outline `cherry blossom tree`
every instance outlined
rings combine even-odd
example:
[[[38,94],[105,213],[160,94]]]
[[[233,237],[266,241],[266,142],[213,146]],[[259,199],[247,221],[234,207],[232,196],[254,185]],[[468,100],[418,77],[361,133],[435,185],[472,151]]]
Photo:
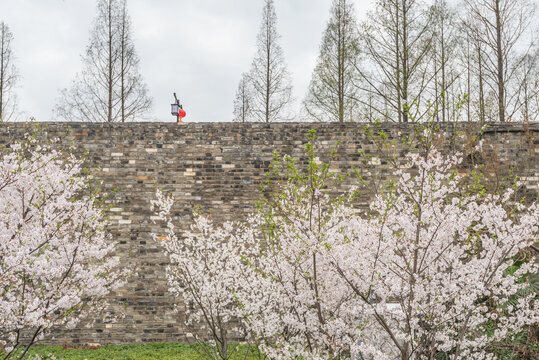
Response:
[[[258,339],[260,348],[269,358],[276,359],[333,359],[346,357],[352,345],[360,335],[358,311],[362,302],[340,278],[339,274],[333,270],[327,247],[329,239],[342,237],[344,228],[355,215],[356,211],[351,204],[357,194],[355,188],[345,194],[334,196],[329,195],[343,179],[337,174],[330,171],[330,165],[319,161],[314,150],[314,130],[310,135],[306,150],[307,165],[297,164],[293,158],[276,153],[265,186],[267,195],[258,203],[257,218],[259,222],[249,225],[257,228],[257,237],[262,244],[254,258],[259,260],[252,263],[251,270],[246,272],[249,278],[237,292],[242,308],[244,322],[252,337]],[[287,179],[284,183],[271,181],[271,179]]]
[[[272,359],[422,359],[492,359],[491,345],[515,335],[526,326],[539,321],[539,306],[534,293],[526,292],[528,278],[539,270],[532,257],[525,256],[525,249],[538,240],[539,209],[536,203],[526,206],[516,200],[513,188],[491,195],[470,182],[458,172],[463,155],[443,156],[432,141],[407,157],[408,163],[393,173],[393,179],[374,198],[366,212],[353,205],[359,190],[353,187],[346,194],[336,195],[336,185],[344,179],[330,171],[331,166],[319,161],[313,151],[314,133],[307,147],[308,161],[305,167],[286,155],[283,161],[275,161],[270,169],[269,178],[287,180],[267,184],[272,188],[259,203],[257,210],[245,224],[199,227],[207,220],[196,219],[199,235],[194,243],[190,234],[182,247],[197,249],[196,257],[185,253],[182,262],[174,261],[172,267],[198,269],[195,277],[186,280],[169,271],[169,283],[174,291],[182,286],[204,288],[212,284],[205,296],[229,310],[238,319],[266,356]],[[168,235],[180,243],[169,221]],[[169,197],[160,207],[166,211],[172,204]],[[196,290],[203,304],[204,291]],[[427,131],[425,138],[437,136]]]
[[[57,151],[48,146],[41,146],[30,137],[23,143],[14,143],[2,149],[0,163],[0,359],[23,358],[30,347],[44,336],[51,327],[56,326],[71,328],[89,315],[95,320],[106,306],[105,296],[123,284],[126,271],[118,269],[119,257],[110,255],[115,250],[106,231],[107,222],[102,208],[90,190],[91,185],[87,176],[83,174],[81,162],[72,155]]]
[[[388,193],[379,194],[371,204],[369,218],[357,218],[350,224],[348,237],[358,240],[331,244],[334,268],[364,302],[363,314],[368,325],[357,345],[357,351],[377,359],[432,359],[444,353],[448,359],[483,359],[494,358],[487,346],[515,334],[524,327],[539,321],[539,304],[532,293],[516,299],[527,286],[525,278],[537,272],[537,263],[518,260],[522,251],[537,241],[539,209],[536,203],[527,207],[519,203],[511,204],[513,189],[497,194],[473,193],[462,185],[463,178],[454,169],[462,160],[461,156],[445,157],[435,148],[430,148],[423,154],[409,154],[408,169],[416,169],[416,175],[398,169],[394,175],[399,179]],[[385,344],[379,343],[382,338],[387,339]]]
[[[165,195],[158,189],[156,200],[152,201],[152,210],[156,209],[159,220],[167,222],[165,233],[161,236],[153,235],[154,239],[163,245],[171,263],[165,270],[171,293],[184,300],[182,304],[176,304],[176,310],[184,313],[186,317],[185,323],[197,340],[195,348],[203,358],[227,360],[235,349],[230,346],[231,339],[248,336],[236,320],[239,314],[236,289],[242,288],[243,276],[237,276],[249,268],[245,260],[253,254],[258,244],[254,236],[254,228],[241,224],[228,222],[220,226],[214,225],[210,218],[196,213],[191,229],[180,238],[176,234],[170,211],[173,204],[173,198]],[[202,338],[196,333],[201,330]]]
[[[225,321],[235,319],[240,322],[247,338],[252,341],[270,358],[285,358],[326,359],[344,354],[359,334],[355,322],[359,300],[341,280],[338,273],[328,271],[329,260],[320,248],[324,246],[324,231],[333,234],[350,214],[345,207],[336,207],[334,211],[321,210],[353,197],[353,193],[346,197],[331,199],[320,188],[337,180],[325,164],[317,165],[312,146],[309,151],[310,173],[304,176],[290,173],[287,187],[274,193],[275,198],[264,204],[243,224],[226,223],[218,227],[205,217],[197,215],[191,230],[182,238],[177,237],[169,215],[173,198],[165,196],[159,191],[153,205],[158,207],[158,216],[168,222],[165,236],[155,237],[162,240],[171,260],[167,273],[170,290],[184,299],[189,326],[192,319],[202,323],[207,330],[206,336],[218,345],[219,354],[225,354],[225,334],[232,326]],[[272,170],[278,172],[289,168],[280,162],[277,154]],[[343,321],[353,326],[343,327]],[[291,212],[279,212],[286,208]],[[316,186],[308,186],[313,181]]]

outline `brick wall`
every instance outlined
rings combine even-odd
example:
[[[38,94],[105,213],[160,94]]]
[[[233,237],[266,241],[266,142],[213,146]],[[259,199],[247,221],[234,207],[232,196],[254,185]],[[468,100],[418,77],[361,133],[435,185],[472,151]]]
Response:
[[[173,312],[173,297],[168,293],[164,270],[167,261],[160,246],[151,239],[151,233],[159,231],[160,224],[153,224],[149,201],[154,197],[156,186],[173,193],[176,199],[173,210],[177,223],[184,229],[190,225],[192,206],[198,206],[204,211],[212,210],[218,221],[239,218],[251,210],[258,195],[259,184],[272,157],[272,150],[276,150],[301,158],[309,129],[316,129],[321,153],[332,148],[339,141],[338,158],[332,166],[344,172],[355,166],[361,166],[359,151],[372,152],[376,148],[365,134],[363,124],[308,123],[248,124],[228,123],[136,123],[118,124],[48,123],[41,126],[41,138],[59,138],[63,146],[72,143],[79,155],[88,150],[86,166],[97,178],[102,179],[113,203],[110,213],[112,224],[110,229],[123,263],[137,266],[139,272],[125,287],[113,295],[113,302],[119,304],[128,303],[125,318],[114,324],[97,323],[91,330],[82,326],[68,332],[56,331],[47,342],[56,344],[97,342],[102,344],[119,343],[185,341],[187,332],[183,324],[183,314]],[[526,178],[528,191],[536,195],[539,184],[539,125],[497,124],[490,126],[483,136],[487,142],[495,144],[502,164],[514,167],[517,172]],[[25,125],[20,123],[0,124],[0,144],[22,137]],[[406,125],[384,124],[382,128],[396,138],[410,130]]]

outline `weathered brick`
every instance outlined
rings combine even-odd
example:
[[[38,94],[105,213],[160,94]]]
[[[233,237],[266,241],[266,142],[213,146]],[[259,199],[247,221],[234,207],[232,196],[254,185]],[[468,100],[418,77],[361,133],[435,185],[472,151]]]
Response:
[[[285,123],[273,124],[249,123],[186,123],[179,126],[174,123],[151,123],[102,124],[88,123],[44,123],[42,128],[43,138],[60,138],[62,147],[69,146],[73,137],[76,155],[82,155],[85,150],[90,150],[83,165],[104,182],[104,189],[112,193],[110,230],[118,254],[122,256],[123,264],[137,266],[138,275],[130,280],[126,286],[111,295],[111,302],[116,304],[116,311],[127,302],[125,317],[111,326],[98,321],[92,329],[85,328],[83,324],[72,330],[54,332],[47,342],[56,344],[96,342],[102,344],[157,341],[161,342],[184,341],[198,329],[186,329],[183,323],[184,314],[174,312],[174,296],[169,293],[164,271],[167,259],[160,244],[152,239],[151,233],[162,235],[162,227],[150,210],[150,200],[154,199],[156,186],[174,194],[176,201],[172,210],[180,235],[190,226],[191,210],[195,204],[204,211],[211,210],[216,221],[240,219],[252,210],[259,195],[259,186],[272,159],[272,150],[304,158],[302,149],[310,129],[316,129],[319,142],[319,156],[321,161],[329,161],[330,151],[340,142],[337,152],[338,158],[332,162],[332,169],[343,174],[364,163],[359,156],[359,150],[373,153],[372,163],[377,165],[381,175],[390,168],[375,154],[376,146],[365,136],[363,123]],[[527,128],[518,124],[493,124],[484,132],[484,139],[496,146],[502,163],[514,165],[516,173],[522,175],[528,190],[536,195],[539,184],[539,154],[538,150],[539,124],[532,124]],[[21,123],[0,124],[0,145],[21,136],[27,131]],[[383,124],[382,129],[397,140],[410,130],[407,126],[400,124]],[[366,207],[367,199],[361,198],[357,205]],[[342,185],[343,190],[350,188],[350,182]],[[452,131],[453,124],[447,124],[447,129]]]

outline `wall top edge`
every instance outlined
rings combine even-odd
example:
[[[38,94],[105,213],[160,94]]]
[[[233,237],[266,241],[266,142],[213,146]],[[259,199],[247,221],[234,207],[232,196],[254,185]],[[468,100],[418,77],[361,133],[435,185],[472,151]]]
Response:
[[[278,128],[295,126],[298,127],[313,127],[320,128],[329,127],[362,128],[365,126],[374,125],[370,123],[354,122],[338,123],[340,122],[288,122],[266,123],[255,123],[251,122],[247,123],[225,122],[208,122],[184,123],[178,124],[174,122],[146,122],[106,123],[63,122],[59,121],[52,121],[50,122],[10,122],[0,123],[0,128],[5,127],[22,127],[32,125],[45,126],[67,126],[75,128],[87,127],[90,128],[104,128],[108,127],[113,128],[136,127],[161,127],[172,128],[176,127],[181,128],[185,127],[189,128],[196,127],[225,127]],[[539,122],[521,123],[487,123],[488,128],[493,128],[500,129],[504,128],[511,129],[528,129],[534,131],[539,131]],[[400,123],[384,122],[378,124],[382,127],[387,128],[408,128],[419,123]],[[479,128],[480,123],[454,122],[448,122],[444,123],[436,123],[441,127],[460,127],[470,125]]]

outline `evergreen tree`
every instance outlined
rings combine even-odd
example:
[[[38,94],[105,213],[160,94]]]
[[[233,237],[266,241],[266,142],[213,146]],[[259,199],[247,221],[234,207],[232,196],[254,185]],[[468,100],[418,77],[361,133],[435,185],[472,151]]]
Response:
[[[289,111],[289,105],[293,102],[291,78],[284,61],[283,51],[278,42],[280,36],[277,31],[277,17],[275,12],[273,0],[265,0],[262,23],[257,38],[257,52],[253,61],[249,77],[253,88],[252,109],[253,120],[267,123],[277,121],[290,120],[292,117]]]
[[[13,63],[13,54],[11,46],[11,42],[13,41],[13,35],[8,26],[4,22],[0,22],[0,121],[8,121],[16,115],[17,110],[17,105],[16,96],[14,92],[14,87],[18,78],[17,70]]]
[[[252,102],[253,94],[252,85],[248,73],[243,73],[236,93],[236,97],[234,103],[234,114],[233,121],[238,122],[248,122],[252,120]]]
[[[307,95],[304,101],[304,109],[310,120],[343,122],[356,120],[360,104],[358,100],[357,91],[358,74],[357,65],[359,54],[359,38],[353,3],[349,0],[333,0],[330,19],[325,30],[320,48],[320,54],[312,76]]]
[[[99,0],[95,19],[86,53],[83,58],[84,69],[73,82],[71,89],[64,89],[61,93],[61,99],[55,109],[55,113],[60,117],[69,120],[100,122],[123,122],[140,118],[146,115],[152,104],[152,100],[149,96],[147,88],[139,71],[139,59],[135,52],[133,40],[131,34],[131,23],[126,6],[126,0]]]
[[[365,60],[360,69],[362,82],[361,86],[362,92],[373,94],[375,98],[374,105],[378,117],[399,122],[408,122],[426,120],[430,109],[428,90],[434,76],[429,66],[432,42],[434,38],[432,22],[434,14],[419,0],[376,0],[375,9],[370,15],[369,21],[363,23],[360,29],[362,41],[362,50]],[[385,113],[387,106],[389,105],[390,113]],[[361,94],[361,98],[366,98],[366,94]]]

